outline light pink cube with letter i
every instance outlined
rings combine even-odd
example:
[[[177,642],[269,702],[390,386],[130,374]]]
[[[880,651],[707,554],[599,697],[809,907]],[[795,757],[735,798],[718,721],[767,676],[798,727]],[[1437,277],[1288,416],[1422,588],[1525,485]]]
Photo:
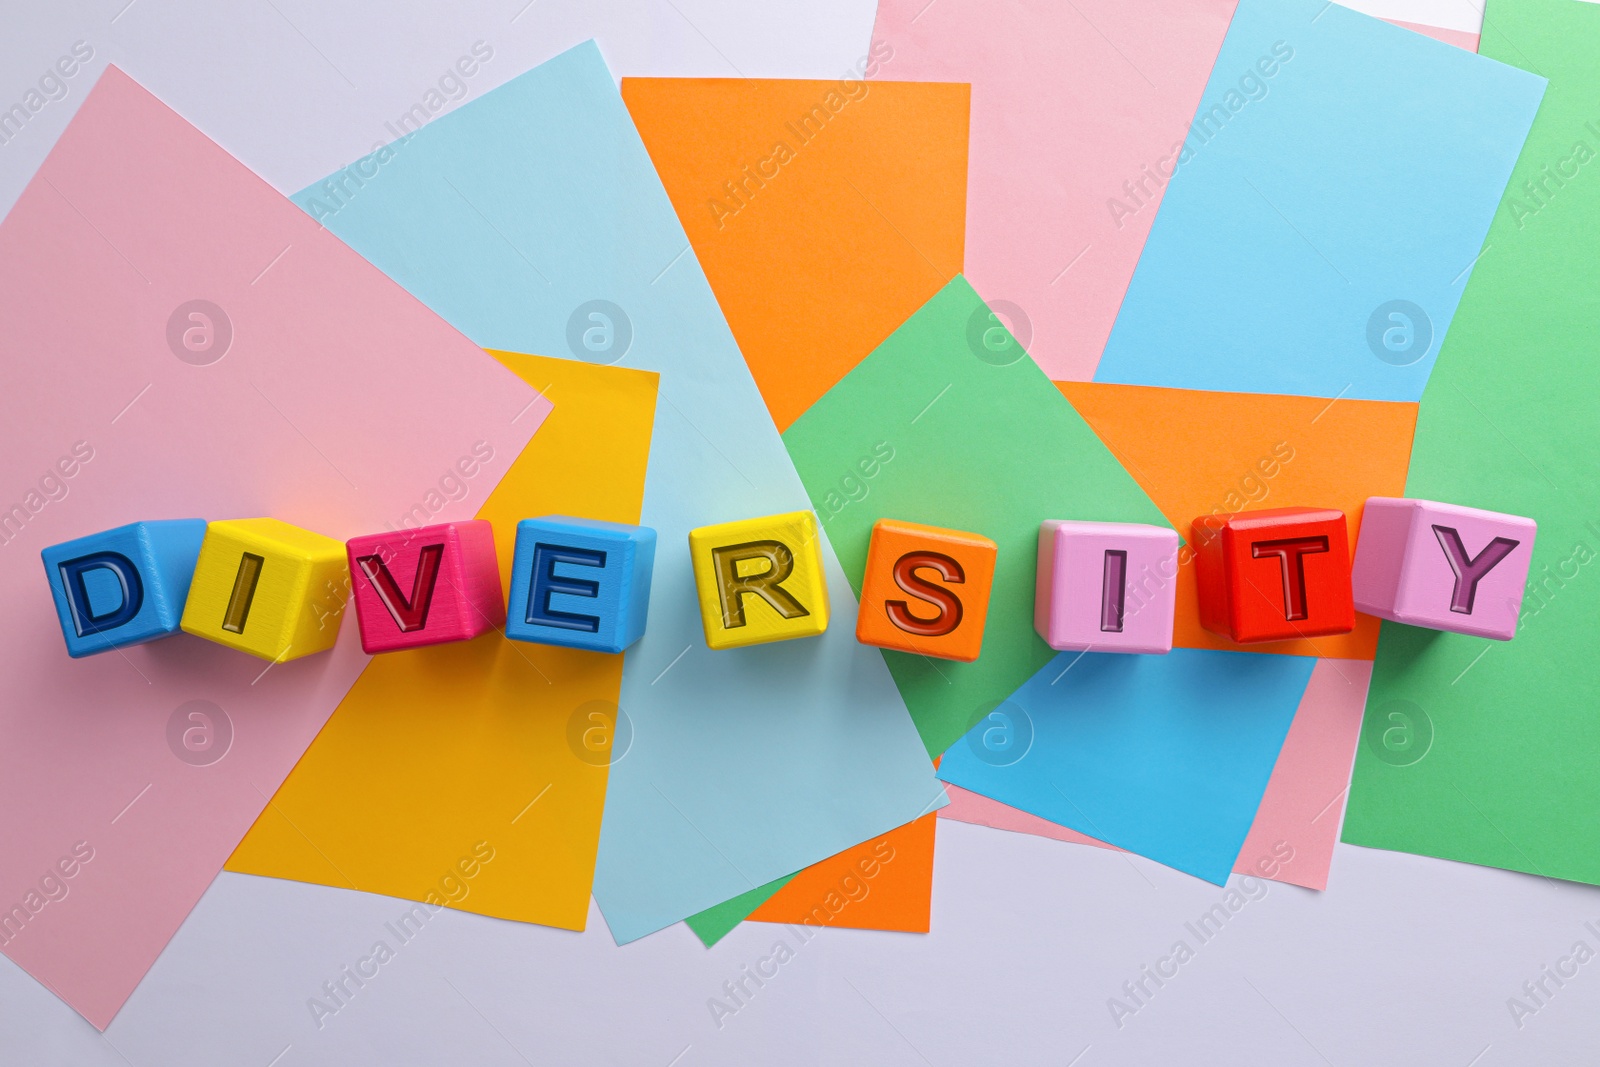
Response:
[[[1179,538],[1173,529],[1143,524],[1050,520],[1040,524],[1036,585],[1035,628],[1051,649],[1163,654],[1172,650]]]
[[[1352,575],[1355,606],[1358,611],[1408,625],[1504,640],[1514,637],[1530,564],[1537,526],[1531,518],[1424,500],[1374,497],[1366,501]]]

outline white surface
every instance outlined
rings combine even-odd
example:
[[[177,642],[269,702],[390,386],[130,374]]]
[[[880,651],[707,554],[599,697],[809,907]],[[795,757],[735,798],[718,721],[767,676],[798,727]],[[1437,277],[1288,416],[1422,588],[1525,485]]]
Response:
[[[1134,857],[941,821],[932,935],[827,931],[804,943],[790,929],[748,923],[708,952],[681,925],[624,949],[615,948],[595,911],[583,936],[442,911],[404,946],[385,928],[408,909],[393,898],[223,874],[104,1037],[10,962],[0,958],[0,1064],[651,1064],[1098,1064],[1199,1063],[1500,1065],[1595,1061],[1593,1020],[1600,1007],[1600,956],[1584,964],[1540,1005],[1522,989],[1582,941],[1600,953],[1600,889],[1341,845],[1326,894],[1268,883],[1205,945],[1184,927],[1223,899],[1223,891]],[[118,63],[281,189],[293,191],[390,137],[383,125],[423,98],[447,67],[482,39],[495,55],[466,85],[474,96],[592,34],[617,74],[836,77],[865,50],[874,10],[859,0],[753,4],[719,0],[539,0],[517,17],[524,0],[456,2],[422,14],[374,6],[332,11],[304,0],[111,0],[8,6],[0,39],[0,108],[11,106],[79,39],[93,44],[93,61],[0,149],[0,210],[8,209],[107,61]],[[319,1030],[307,1002],[382,938],[398,950]],[[706,1003],[782,939],[796,952],[719,1030]],[[1195,955],[1118,1029],[1107,1002],[1183,938]],[[1358,0],[1369,13],[1476,32],[1478,13],[1468,0]],[[1514,1021],[1510,997],[1539,1009]]]
[[[825,930],[804,944],[788,927],[746,924],[708,952],[681,925],[625,948],[614,947],[594,910],[584,935],[441,911],[318,1030],[306,1002],[382,939],[407,906],[390,898],[231,874],[221,876],[104,1038],[8,961],[0,960],[0,1061],[9,1064],[199,1065],[410,1064],[874,1065],[1126,1065],[1200,1063],[1307,1065],[1593,1063],[1594,1016],[1600,1009],[1600,959],[1591,960],[1518,1029],[1506,1003],[1581,940],[1599,950],[1600,890],[1441,861],[1341,846],[1327,894],[1264,882],[1218,933],[1204,945],[1185,927],[1223,899],[1225,890],[1118,853],[940,821],[933,926],[930,936]],[[1106,1003],[1182,938],[1195,955],[1119,1030]],[[797,949],[745,1006],[717,1027],[706,1004],[782,938]]]
[[[483,41],[494,54],[440,113],[593,36],[615,76],[840,77],[865,54],[875,12],[873,0],[452,0],[437,4],[319,3],[312,0],[132,0],[51,0],[30,5],[8,0],[0,19],[0,111],[18,103],[78,40],[94,49],[86,69],[66,80],[67,96],[45,104],[0,151],[0,214],[9,209],[107,62],[115,63],[283,192],[294,192],[396,136],[385,128],[424,97],[475,42]]]

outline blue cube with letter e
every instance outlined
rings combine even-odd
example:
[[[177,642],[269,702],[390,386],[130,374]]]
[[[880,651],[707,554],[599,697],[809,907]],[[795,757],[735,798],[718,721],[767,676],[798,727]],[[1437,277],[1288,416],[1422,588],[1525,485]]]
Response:
[[[505,632],[511,639],[617,654],[637,641],[645,631],[656,542],[653,528],[557,515],[522,520],[518,525]]]
[[[203,518],[138,522],[47,547],[41,554],[69,655],[75,658],[162,638],[177,632],[207,525]]]

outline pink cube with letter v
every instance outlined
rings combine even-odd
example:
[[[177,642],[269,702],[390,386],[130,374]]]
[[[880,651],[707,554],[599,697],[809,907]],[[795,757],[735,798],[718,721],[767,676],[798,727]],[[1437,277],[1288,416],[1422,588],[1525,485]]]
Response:
[[[1174,529],[1143,524],[1052,520],[1041,523],[1038,545],[1035,616],[1035,629],[1052,649],[1163,654],[1172,650],[1179,539]]]
[[[504,625],[505,611],[491,523],[478,519],[355,537],[346,543],[363,651],[374,654],[473,638]]]
[[[1356,610],[1407,625],[1506,640],[1514,637],[1538,525],[1530,518],[1424,500],[1372,497],[1366,501],[1352,575]]]

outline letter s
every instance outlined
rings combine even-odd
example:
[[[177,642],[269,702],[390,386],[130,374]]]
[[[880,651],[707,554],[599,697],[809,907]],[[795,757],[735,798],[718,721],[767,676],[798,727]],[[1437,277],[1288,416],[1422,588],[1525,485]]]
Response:
[[[918,575],[917,571],[925,568],[935,571],[945,582],[958,585],[965,581],[964,571],[957,561],[943,554],[931,552],[910,552],[901,556],[893,565],[893,580],[900,590],[939,609],[937,615],[928,620],[911,614],[907,600],[889,600],[883,605],[891,622],[902,631],[921,637],[942,637],[952,632],[960,625],[963,615],[962,602],[953,592]]]

